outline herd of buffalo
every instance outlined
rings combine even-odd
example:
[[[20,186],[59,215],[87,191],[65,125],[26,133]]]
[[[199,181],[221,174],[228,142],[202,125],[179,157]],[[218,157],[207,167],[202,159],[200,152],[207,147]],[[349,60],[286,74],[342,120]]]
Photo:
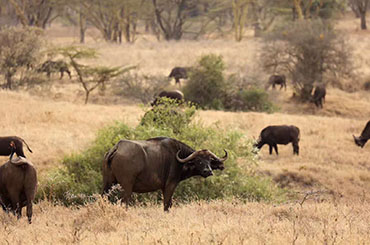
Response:
[[[224,170],[224,163],[228,157],[228,153],[225,149],[225,156],[219,157],[208,149],[196,150],[175,139],[166,137],[157,137],[141,141],[121,140],[105,154],[102,167],[103,183],[103,194],[108,194],[112,186],[119,184],[124,189],[123,201],[128,205],[132,192],[143,193],[161,190],[163,194],[164,211],[168,211],[172,204],[172,196],[179,182],[194,176],[201,176],[205,178],[212,176],[214,170]],[[32,205],[37,188],[37,175],[34,166],[26,157],[23,150],[24,144],[31,153],[30,148],[22,138],[14,136],[0,137],[0,155],[9,156],[9,160],[0,167],[0,204],[4,211],[16,214],[20,219],[22,208],[26,206],[28,220],[31,224],[32,212]],[[292,125],[273,125],[263,129],[258,140],[254,146],[260,150],[265,144],[269,145],[269,153],[272,154],[273,148],[278,155],[278,144],[284,145],[292,143],[293,149],[293,154],[299,154],[300,129]],[[370,120],[359,137],[353,135],[355,144],[362,148],[370,138]],[[176,83],[180,83],[180,78],[187,78],[187,68],[175,67],[169,76],[176,78]],[[322,107],[322,101],[325,97],[325,87],[316,87],[313,98],[315,104]],[[180,91],[163,91],[157,97],[166,97],[182,101],[184,97]],[[270,76],[269,83],[274,89],[276,84],[286,88],[285,76]],[[157,98],[152,102],[152,106],[156,106],[158,102]],[[59,64],[58,68],[60,72],[65,71]],[[15,153],[17,157],[13,157]]]

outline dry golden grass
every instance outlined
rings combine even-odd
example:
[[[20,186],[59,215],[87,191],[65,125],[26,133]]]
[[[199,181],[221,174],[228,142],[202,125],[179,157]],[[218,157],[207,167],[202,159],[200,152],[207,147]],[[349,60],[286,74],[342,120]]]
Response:
[[[5,136],[16,135],[25,139],[34,153],[30,153],[25,149],[25,153],[36,165],[39,171],[50,168],[57,165],[65,154],[84,149],[94,138],[98,129],[110,123],[114,120],[119,120],[124,121],[131,125],[136,124],[142,111],[136,106],[119,106],[89,105],[77,104],[66,102],[55,102],[28,95],[23,93],[0,91],[0,114],[2,115],[0,123],[0,135]],[[3,163],[7,157],[0,157]]]
[[[370,240],[370,207],[362,204],[345,205],[338,203],[310,203],[306,202],[302,205],[295,203],[280,205],[272,205],[260,203],[245,203],[218,201],[209,203],[203,202],[194,202],[190,204],[175,207],[168,213],[163,212],[162,206],[130,207],[127,211],[122,205],[111,205],[101,199],[80,209],[72,209],[43,202],[35,206],[33,224],[29,225],[24,217],[19,222],[13,217],[0,212],[0,238],[3,244],[338,244],[367,244]]]
[[[293,156],[291,145],[279,147],[279,156],[268,154],[268,146],[264,147],[259,155],[260,163],[256,170],[258,174],[270,176],[279,184],[299,192],[298,197],[301,202],[308,191],[322,191],[316,195],[310,195],[303,205],[294,202],[281,205],[258,203],[246,203],[222,201],[193,203],[186,205],[177,205],[168,213],[163,213],[163,206],[131,207],[127,210],[122,206],[110,204],[102,200],[78,209],[55,206],[45,201],[34,205],[33,225],[28,225],[25,217],[18,221],[13,217],[0,212],[0,244],[69,244],[73,243],[90,244],[286,244],[368,244],[370,240],[370,143],[362,149],[353,144],[352,134],[359,134],[370,117],[370,97],[365,91],[347,93],[337,89],[328,88],[324,110],[316,110],[313,105],[297,105],[290,101],[291,91],[270,91],[271,95],[281,108],[280,112],[272,114],[260,113],[240,113],[213,111],[200,111],[197,116],[207,125],[217,124],[222,128],[239,129],[249,137],[257,137],[263,127],[273,124],[294,124],[301,129],[300,156]],[[121,98],[107,98],[107,94],[97,96],[93,102],[102,103],[107,101],[115,103],[99,105],[95,104],[82,105],[83,97],[78,86],[65,79],[55,84],[51,89],[14,92],[0,91],[0,135],[19,135],[27,141],[34,153],[25,152],[42,175],[52,168],[59,166],[64,155],[85,149],[94,138],[97,130],[115,120],[122,120],[132,126],[137,124],[142,113],[140,107]],[[222,54],[227,65],[227,72],[252,73],[259,70],[255,61],[260,45],[258,40],[248,38],[240,43],[224,40],[206,40],[198,42],[185,41],[160,43],[140,38],[137,43],[119,45],[96,42],[90,38],[87,45],[98,49],[102,55],[98,62],[105,65],[126,65],[139,64],[139,70],[144,73],[167,75],[172,67],[178,65],[191,65],[201,54],[212,53]],[[370,51],[368,47],[369,32],[357,32],[353,18],[346,17],[337,28],[352,32],[348,39],[355,47],[355,55],[363,76],[370,75],[369,63]],[[50,29],[47,34],[54,44],[63,45],[76,41],[77,31]],[[358,86],[362,81],[353,81],[354,87]],[[1,157],[0,161],[5,162],[7,157]]]

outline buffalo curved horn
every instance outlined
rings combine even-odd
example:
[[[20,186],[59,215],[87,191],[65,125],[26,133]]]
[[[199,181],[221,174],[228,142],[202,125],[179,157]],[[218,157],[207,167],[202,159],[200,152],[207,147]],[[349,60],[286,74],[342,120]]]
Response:
[[[207,151],[210,155],[222,162],[226,161],[228,157],[228,153],[224,148],[225,156],[221,158],[217,157],[214,153],[208,150]]]
[[[177,162],[178,160],[180,163],[184,163],[188,162],[188,161],[193,159],[194,158],[195,158],[198,153],[198,151],[193,152],[192,154],[187,157],[183,159],[181,159],[178,155],[180,152],[180,150],[179,150],[176,155]]]
[[[227,160],[228,158],[228,153],[224,148],[225,156],[219,159],[221,160],[219,161],[223,162]]]

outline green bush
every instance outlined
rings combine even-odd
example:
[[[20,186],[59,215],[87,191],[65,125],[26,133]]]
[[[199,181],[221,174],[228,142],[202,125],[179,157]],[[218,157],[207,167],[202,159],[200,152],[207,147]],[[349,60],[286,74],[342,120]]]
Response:
[[[192,68],[189,77],[188,81],[183,91],[186,99],[194,102],[198,104],[203,108],[218,109],[223,109],[223,102],[227,92],[227,84],[224,77],[223,73],[225,66],[221,56],[210,54],[201,57],[197,65]]]
[[[225,66],[221,56],[210,54],[201,57],[197,65],[193,66],[190,73],[188,82],[184,89],[185,98],[190,101],[197,103],[200,107],[208,109],[240,111],[258,111],[273,112],[276,108],[270,100],[267,93],[261,89],[250,87],[250,83],[244,82],[245,78],[239,77],[234,74],[225,77],[223,73],[225,68]]]
[[[277,108],[269,99],[269,97],[265,90],[258,88],[251,88],[246,90],[242,89],[232,96],[226,103],[225,107],[231,110],[250,111],[269,112],[273,112],[277,110]]]
[[[255,157],[252,153],[252,142],[244,137],[240,132],[233,130],[224,130],[216,126],[212,127],[204,127],[200,121],[191,122],[195,112],[194,108],[183,104],[182,112],[174,115],[165,113],[161,114],[164,118],[160,118],[161,122],[168,121],[169,114],[172,118],[175,118],[173,125],[168,127],[161,123],[152,122],[149,118],[143,119],[141,124],[134,129],[123,123],[117,122],[110,126],[100,130],[95,140],[89,148],[81,153],[68,156],[63,160],[64,167],[53,171],[45,178],[41,182],[37,198],[45,198],[68,205],[85,203],[94,199],[92,196],[101,192],[102,188],[102,178],[101,167],[104,155],[113,145],[121,139],[144,140],[152,137],[163,136],[175,138],[196,149],[208,149],[220,156],[224,155],[223,148],[229,152],[229,158],[225,164],[225,171],[215,171],[215,175],[206,179],[199,177],[191,178],[180,183],[174,195],[175,200],[182,202],[193,200],[229,199],[238,198],[243,200],[270,201],[280,199],[282,195],[282,190],[276,187],[270,180],[251,175],[251,171],[256,163]],[[153,201],[159,201],[162,197],[157,192],[145,194],[135,195],[135,200],[140,202]],[[167,112],[179,109],[167,104],[164,108]]]
[[[181,133],[183,129],[187,127],[195,113],[196,109],[191,103],[186,103],[180,106],[178,101],[167,97],[163,97],[157,99],[157,106],[155,106],[150,110],[145,113],[141,120],[140,124],[146,128],[151,127],[161,128],[171,130],[177,134]]]

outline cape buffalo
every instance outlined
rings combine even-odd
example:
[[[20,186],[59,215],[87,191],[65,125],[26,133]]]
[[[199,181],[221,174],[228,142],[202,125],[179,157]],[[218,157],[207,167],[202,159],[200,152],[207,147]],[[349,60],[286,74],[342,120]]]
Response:
[[[272,154],[272,148],[274,147],[276,153],[278,156],[278,151],[277,144],[283,144],[285,145],[291,142],[293,146],[293,154],[299,154],[299,147],[298,143],[300,139],[300,131],[298,127],[291,125],[290,126],[284,125],[280,125],[276,126],[269,126],[265,128],[261,131],[260,136],[258,141],[255,145],[258,149],[262,149],[263,145],[268,144],[269,146],[269,153]]]
[[[354,139],[356,145],[360,146],[362,148],[370,138],[370,121],[368,121],[360,136],[358,137],[357,137],[353,135]]]
[[[311,101],[314,103],[315,103],[316,107],[321,108],[323,108],[323,102],[325,102],[326,90],[325,86],[323,85],[319,85],[315,87],[313,96],[312,97]]]
[[[159,101],[159,99],[164,97],[169,98],[175,100],[177,101],[175,102],[181,102],[184,98],[184,96],[182,92],[178,90],[175,90],[171,91],[164,91],[160,92],[158,96],[157,96],[151,104],[153,106],[157,105]]]
[[[164,211],[168,211],[172,204],[172,196],[176,187],[180,182],[193,176],[201,176],[205,178],[213,175],[212,170],[218,169],[223,170],[224,168],[223,162],[228,158],[227,151],[223,158],[218,158],[215,154],[208,150],[200,150],[196,151],[180,141],[171,138],[163,137],[157,137],[141,141],[121,140],[105,155],[103,163],[103,194],[108,193],[111,187],[118,183],[124,190],[123,198],[126,203],[126,208],[128,206],[132,192],[142,193],[151,192],[161,189],[163,194]]]
[[[266,89],[268,89],[271,85],[273,89],[275,89],[275,85],[280,85],[280,89],[282,89],[284,87],[286,91],[286,79],[285,75],[271,75],[269,78],[268,83]]]
[[[70,79],[71,79],[71,73],[66,62],[62,60],[54,61],[50,60],[46,60],[37,71],[40,72],[44,72],[46,73],[48,78],[50,78],[51,73],[60,72],[61,76],[60,77],[61,80],[63,77],[65,72],[68,74]]]
[[[32,203],[34,199],[36,193],[37,187],[37,175],[36,170],[31,162],[25,158],[19,157],[13,159],[13,155],[15,151],[14,144],[12,144],[12,149],[11,155],[9,161],[0,167],[0,203],[2,207],[6,212],[11,211],[17,215],[18,220],[21,216],[22,207],[27,206],[27,215],[29,223],[31,223],[32,215]]]
[[[191,67],[174,67],[171,71],[169,75],[170,78],[173,77],[175,78],[175,84],[179,84],[180,88],[181,86],[180,79],[187,79],[188,77],[188,72],[190,68]]]
[[[12,150],[10,146],[12,141],[15,145],[15,153],[20,157],[26,157],[23,150],[23,143],[25,144],[28,150],[32,153],[32,151],[27,144],[22,138],[15,136],[8,136],[6,137],[0,137],[0,155],[5,156],[7,156],[11,154],[11,150]]]

